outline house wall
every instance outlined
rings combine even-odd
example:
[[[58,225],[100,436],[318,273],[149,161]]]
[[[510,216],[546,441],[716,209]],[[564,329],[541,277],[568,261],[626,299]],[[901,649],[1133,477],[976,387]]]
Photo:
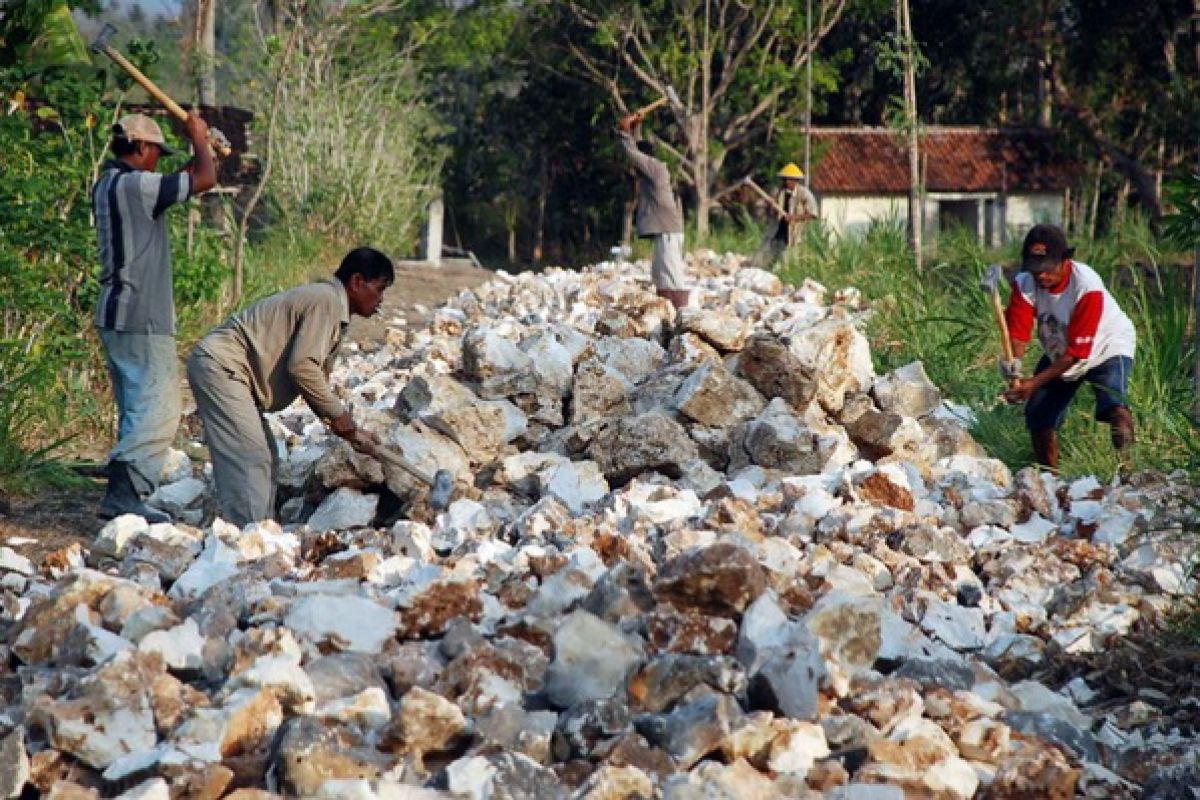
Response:
[[[1009,239],[1021,237],[1029,226],[1040,222],[1063,223],[1063,193],[1017,193],[1008,195],[1004,204],[999,203],[999,194],[965,194],[943,193],[927,195],[924,202],[925,231],[928,236],[936,236],[939,226],[939,201],[976,200],[979,204],[979,235],[981,239],[991,236],[993,247],[1002,244],[998,235],[1001,229],[1006,230]],[[838,235],[862,235],[875,222],[902,224],[907,216],[907,197],[895,195],[825,195],[820,198],[820,215],[825,225]]]

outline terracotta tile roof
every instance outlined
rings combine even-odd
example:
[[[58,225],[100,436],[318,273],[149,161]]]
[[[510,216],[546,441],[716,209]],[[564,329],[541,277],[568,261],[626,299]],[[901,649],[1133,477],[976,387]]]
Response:
[[[1059,153],[1054,133],[1035,129],[1008,129],[965,127],[931,127],[923,129],[921,145],[927,192],[1059,191],[1077,182],[1081,166]],[[816,191],[826,193],[880,194],[907,193],[908,187],[908,153],[901,133],[885,128],[826,128],[813,130],[813,162],[811,183]]]

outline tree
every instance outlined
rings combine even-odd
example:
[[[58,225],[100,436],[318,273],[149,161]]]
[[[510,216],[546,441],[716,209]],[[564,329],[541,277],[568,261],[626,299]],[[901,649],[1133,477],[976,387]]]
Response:
[[[635,94],[653,99],[665,94],[668,86],[676,88],[680,102],[671,104],[668,112],[677,127],[675,138],[652,133],[652,138],[677,164],[695,202],[698,235],[707,236],[711,209],[722,194],[725,167],[732,157],[768,137],[774,129],[799,126],[804,112],[803,81],[796,78],[845,11],[849,0],[816,0],[811,40],[807,38],[804,12],[799,3],[776,0],[657,0],[628,5],[574,0],[554,5],[557,13],[573,18],[590,33],[590,40],[566,38],[564,45],[585,77],[604,89],[620,113],[628,113]]]

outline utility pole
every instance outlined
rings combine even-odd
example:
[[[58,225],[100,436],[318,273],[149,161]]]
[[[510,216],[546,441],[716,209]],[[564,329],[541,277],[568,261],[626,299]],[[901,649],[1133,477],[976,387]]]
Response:
[[[918,271],[923,269],[922,245],[924,218],[922,204],[919,141],[919,121],[915,80],[916,58],[908,0],[897,0],[897,22],[903,49],[905,122],[908,138],[908,147],[910,182],[908,200],[909,238]]]
[[[814,56],[812,38],[812,0],[806,0],[806,46],[807,50],[806,69],[806,98],[805,123],[804,180],[806,187],[811,187],[810,167],[811,163],[812,113],[812,62]]]

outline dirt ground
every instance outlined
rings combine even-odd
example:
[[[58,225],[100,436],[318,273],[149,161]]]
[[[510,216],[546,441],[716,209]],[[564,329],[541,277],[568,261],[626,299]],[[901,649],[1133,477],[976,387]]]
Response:
[[[94,514],[104,492],[104,479],[95,474],[95,470],[84,470],[80,486],[67,489],[48,489],[28,497],[0,497],[0,546],[8,546],[39,565],[46,555],[76,543],[87,544],[103,524]],[[370,319],[353,318],[347,335],[350,340],[359,342],[382,341],[388,327],[421,325],[438,305],[462,291],[480,285],[490,277],[491,272],[466,265],[448,263],[437,269],[421,266],[398,266],[395,283],[385,294],[380,314]],[[84,451],[72,455],[101,462],[111,442],[97,441]],[[180,431],[183,436],[194,429],[195,419],[186,417]],[[191,407],[185,386],[185,408]]]

